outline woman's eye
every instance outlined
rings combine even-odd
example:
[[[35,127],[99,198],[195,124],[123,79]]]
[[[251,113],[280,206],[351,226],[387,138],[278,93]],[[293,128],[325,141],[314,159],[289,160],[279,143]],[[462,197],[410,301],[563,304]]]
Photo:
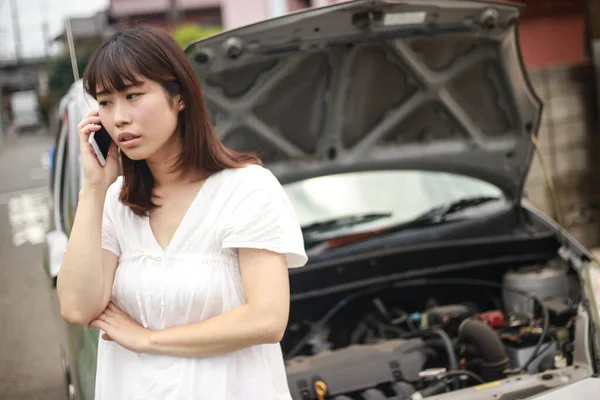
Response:
[[[142,94],[136,93],[132,93],[134,94],[129,94],[125,97],[127,97],[127,99],[132,99],[139,96],[140,95]]]
[[[98,102],[99,106],[103,107],[107,105],[109,103],[106,101],[100,101]]]

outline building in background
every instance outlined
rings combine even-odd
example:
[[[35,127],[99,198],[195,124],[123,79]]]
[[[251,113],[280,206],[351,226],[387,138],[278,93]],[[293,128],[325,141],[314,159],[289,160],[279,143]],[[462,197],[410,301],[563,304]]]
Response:
[[[114,27],[110,25],[107,10],[102,10],[93,15],[85,17],[72,17],[68,19],[71,29],[75,46],[88,46],[102,41],[107,38],[115,32]],[[58,42],[66,46],[67,42],[67,37],[65,29],[53,39]]]
[[[336,3],[347,1],[348,0],[242,0],[221,0],[221,7],[222,7],[224,27],[230,29],[251,23],[257,22],[272,17],[276,17],[291,12],[311,7],[320,7]]]
[[[543,116],[539,133],[539,149],[558,193],[559,205],[553,201],[539,160],[534,160],[526,184],[525,189],[532,203],[557,219],[564,218],[564,225],[581,243],[590,248],[600,246],[600,192],[597,183],[600,179],[600,138],[598,134],[597,88],[590,34],[590,23],[594,18],[589,14],[588,0],[551,1],[535,0],[525,0],[526,6],[520,25],[520,39],[524,61],[527,65],[531,82],[544,104]]]
[[[526,5],[520,22],[520,39],[524,60],[529,69],[536,69],[585,63],[587,58],[586,49],[586,12],[584,0],[571,0],[567,1],[553,0],[524,0]]]
[[[223,26],[223,22],[221,12],[222,0],[146,0],[142,1],[138,0],[110,0],[108,10],[110,23],[118,27],[125,27],[137,22],[143,22],[156,24],[170,28],[172,24],[172,19],[176,17],[181,24],[196,24],[209,27],[216,26]],[[175,2],[177,6],[177,14],[174,16],[172,7]]]

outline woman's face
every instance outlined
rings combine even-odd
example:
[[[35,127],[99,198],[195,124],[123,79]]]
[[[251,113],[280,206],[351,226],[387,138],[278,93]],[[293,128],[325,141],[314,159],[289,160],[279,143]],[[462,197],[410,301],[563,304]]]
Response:
[[[180,96],[170,97],[166,91],[161,85],[154,81],[144,80],[142,84],[131,86],[120,92],[104,92],[98,87],[97,98],[99,105],[99,115],[103,125],[123,152],[132,160],[146,160],[163,156],[167,157],[174,151],[179,151],[175,133],[178,121],[178,115],[181,110]]]

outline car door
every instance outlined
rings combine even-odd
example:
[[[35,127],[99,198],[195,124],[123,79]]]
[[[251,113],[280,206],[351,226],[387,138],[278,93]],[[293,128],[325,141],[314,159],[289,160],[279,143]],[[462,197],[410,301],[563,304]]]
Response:
[[[50,224],[46,239],[46,248],[44,254],[44,264],[54,289],[56,288],[56,279],[68,242],[74,220],[78,197],[82,181],[82,173],[79,155],[79,140],[77,132],[77,125],[90,108],[89,100],[75,94],[66,102],[62,112],[61,128],[56,141],[52,180],[50,186]],[[93,400],[94,396],[98,334],[98,329],[89,331],[83,326],[66,323],[60,316],[60,309],[56,295],[53,295],[53,308],[58,319],[60,327],[61,354],[69,397],[73,399]]]
[[[61,184],[61,218],[66,235],[69,236],[72,228],[78,201],[78,194],[81,188],[82,176],[77,125],[88,111],[90,105],[83,96],[75,96],[68,108],[69,117],[64,156],[66,161]],[[64,323],[68,326],[67,340],[72,356],[71,372],[82,400],[93,400],[94,396],[98,339],[99,331],[95,329],[89,331],[83,326]]]
[[[63,193],[63,183],[66,178],[67,158],[66,159],[68,126],[66,122],[68,118],[68,113],[64,112],[61,117],[53,148],[49,185],[49,199],[48,204],[49,224],[45,240],[45,246],[42,254],[44,270],[46,271],[52,290],[50,298],[51,309],[58,324],[59,331],[58,340],[63,373],[65,381],[65,393],[69,399],[75,399],[77,392],[72,380],[71,367],[72,363],[67,338],[67,328],[60,316],[60,309],[56,292],[57,275],[68,240],[64,230],[61,208],[61,200]]]

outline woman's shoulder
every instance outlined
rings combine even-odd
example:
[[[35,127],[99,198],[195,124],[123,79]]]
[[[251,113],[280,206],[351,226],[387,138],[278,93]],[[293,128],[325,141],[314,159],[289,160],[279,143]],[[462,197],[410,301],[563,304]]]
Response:
[[[242,179],[249,177],[263,177],[274,176],[270,170],[259,164],[248,164],[240,167],[226,169],[226,171],[230,176],[235,177]]]
[[[242,167],[234,168],[230,168],[224,171],[223,178],[238,187],[260,187],[265,185],[270,186],[275,185],[279,185],[279,182],[273,173],[268,169],[258,164],[249,164]]]
[[[246,202],[251,197],[256,198],[256,195],[273,198],[281,195],[283,191],[281,184],[273,173],[269,169],[257,164],[253,164],[237,168],[230,168],[221,172],[220,175],[221,187],[227,189],[221,192],[227,196],[231,201],[237,199],[236,201]]]

